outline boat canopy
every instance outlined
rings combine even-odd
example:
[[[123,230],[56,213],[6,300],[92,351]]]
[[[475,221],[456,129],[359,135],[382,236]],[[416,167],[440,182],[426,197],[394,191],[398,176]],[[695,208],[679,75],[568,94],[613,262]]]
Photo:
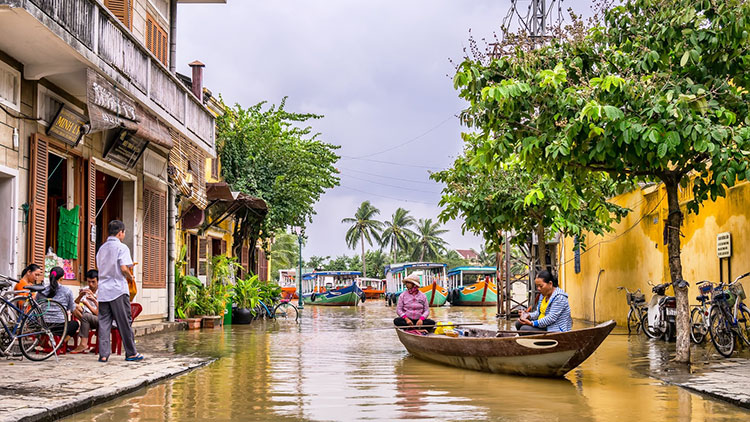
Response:
[[[448,288],[452,289],[472,284],[479,281],[485,277],[481,276],[489,277],[492,282],[494,282],[496,277],[496,267],[472,266],[463,266],[461,267],[457,267],[450,270],[447,275],[448,281]]]
[[[409,263],[402,263],[389,265],[385,267],[386,281],[386,290],[390,293],[395,293],[404,289],[402,281],[407,275],[414,274],[419,276],[422,287],[434,283],[444,288],[446,284],[446,273],[447,265],[443,263],[421,262],[411,262]]]
[[[494,275],[497,270],[495,267],[479,266],[462,266],[460,267],[456,267],[448,271],[447,275],[450,277],[461,273],[468,274],[481,274]]]
[[[343,287],[351,284],[352,281],[360,276],[362,272],[356,271],[315,271],[310,273],[306,273],[302,275],[303,283],[303,293],[318,292]]]

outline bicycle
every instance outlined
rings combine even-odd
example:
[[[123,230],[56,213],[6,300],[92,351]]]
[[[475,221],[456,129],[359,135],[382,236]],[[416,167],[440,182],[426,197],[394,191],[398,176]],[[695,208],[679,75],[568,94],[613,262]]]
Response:
[[[42,291],[46,287],[39,285],[31,285],[24,288],[30,294],[27,296],[15,295],[9,301],[7,291],[11,285],[11,281],[17,282],[6,276],[0,276],[0,289],[7,290],[0,297],[0,356],[16,356],[20,348],[20,354],[32,361],[43,361],[54,355],[57,359],[57,352],[63,345],[63,341],[56,341],[53,329],[60,332],[62,337],[67,330],[68,318],[66,309],[58,302],[47,298],[41,306],[33,297],[31,293]],[[64,322],[60,323],[46,323],[43,316],[50,313],[63,315]]]
[[[642,319],[645,312],[645,296],[639,288],[635,291],[632,292],[623,286],[616,288],[621,291],[625,290],[626,294],[626,298],[629,308],[627,319],[628,335],[632,332],[633,328],[635,328],[636,334],[641,331],[642,323]]]
[[[261,299],[256,307],[256,314],[259,314],[270,319],[282,319],[286,320],[291,318],[293,316],[296,323],[299,318],[299,312],[297,307],[291,303],[290,299],[280,299],[279,303],[274,306],[273,305],[271,310]]]
[[[734,350],[737,337],[750,347],[750,309],[742,302],[746,297],[740,280],[750,275],[749,272],[736,278],[733,282],[726,286],[722,283],[714,290],[711,309],[709,313],[709,325],[712,342],[719,353],[725,357],[730,357]]]
[[[691,325],[690,336],[692,341],[696,344],[702,344],[706,336],[710,331],[709,318],[711,307],[711,300],[709,296],[713,290],[713,283],[705,280],[698,283],[700,294],[696,299],[701,304],[691,310]]]

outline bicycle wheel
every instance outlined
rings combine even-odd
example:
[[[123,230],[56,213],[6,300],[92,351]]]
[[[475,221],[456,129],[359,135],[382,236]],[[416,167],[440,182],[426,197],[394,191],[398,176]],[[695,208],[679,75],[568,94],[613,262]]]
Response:
[[[750,346],[750,310],[744,303],[740,303],[738,311],[738,327],[737,331],[739,336],[746,345]]]
[[[24,314],[24,319],[20,327],[20,332],[17,336],[21,346],[21,353],[28,359],[34,361],[43,361],[56,354],[62,345],[62,341],[67,330],[68,321],[66,309],[58,302],[52,300],[48,300],[32,308]],[[64,322],[54,323],[56,331],[62,333],[57,340],[52,332],[52,323],[45,321],[45,315],[49,319],[49,315],[63,315]]]
[[[697,344],[702,344],[705,339],[706,333],[706,320],[705,315],[702,308],[694,308],[691,312],[691,325],[690,336],[692,341]]]
[[[711,339],[718,353],[725,357],[730,357],[733,353],[735,342],[735,333],[731,328],[723,310],[720,305],[716,305],[711,308],[709,315],[709,326],[711,335]]]
[[[627,322],[628,334],[631,334],[632,331],[636,331],[636,333],[640,330],[641,324],[641,316],[639,311],[637,311],[637,308],[630,308],[627,318]]]
[[[19,346],[14,334],[18,329],[18,323],[20,320],[20,312],[13,307],[5,303],[0,306],[0,356],[9,356],[16,357],[21,356],[20,346]]]
[[[290,321],[294,320],[296,322],[299,317],[299,313],[297,308],[292,304],[288,302],[282,302],[275,307],[273,311],[274,318],[286,320]]]
[[[648,338],[653,339],[661,337],[663,335],[662,331],[655,327],[650,327],[648,321],[648,314],[644,313],[641,319],[641,325],[644,332]]]

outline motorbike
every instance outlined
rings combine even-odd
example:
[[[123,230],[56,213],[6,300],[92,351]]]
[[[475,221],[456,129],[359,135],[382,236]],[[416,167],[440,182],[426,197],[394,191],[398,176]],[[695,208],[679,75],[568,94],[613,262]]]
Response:
[[[641,322],[643,330],[647,337],[652,338],[662,338],[666,341],[674,341],[676,337],[676,317],[677,313],[675,296],[666,296],[666,290],[670,285],[670,283],[663,283],[652,287],[653,295],[648,305],[647,312],[643,317]]]

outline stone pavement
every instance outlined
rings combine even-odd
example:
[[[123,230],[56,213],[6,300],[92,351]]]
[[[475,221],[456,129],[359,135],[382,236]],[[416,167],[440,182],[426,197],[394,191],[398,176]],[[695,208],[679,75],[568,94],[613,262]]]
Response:
[[[714,361],[706,364],[695,373],[678,377],[674,379],[666,379],[665,381],[678,386],[714,397],[750,409],[750,359],[732,358],[721,361]]]
[[[35,421],[54,420],[91,407],[95,405],[124,395],[159,381],[208,364],[214,360],[210,358],[179,355],[166,351],[166,348],[152,347],[144,347],[138,346],[147,358],[140,362],[126,362],[123,355],[111,355],[109,363],[99,363],[96,356],[92,354],[78,355],[62,354],[57,362],[54,357],[42,362],[35,362],[17,359],[10,360],[0,359],[0,422],[11,421]],[[159,343],[158,336],[149,336],[148,343]],[[144,340],[138,339],[139,344]]]

